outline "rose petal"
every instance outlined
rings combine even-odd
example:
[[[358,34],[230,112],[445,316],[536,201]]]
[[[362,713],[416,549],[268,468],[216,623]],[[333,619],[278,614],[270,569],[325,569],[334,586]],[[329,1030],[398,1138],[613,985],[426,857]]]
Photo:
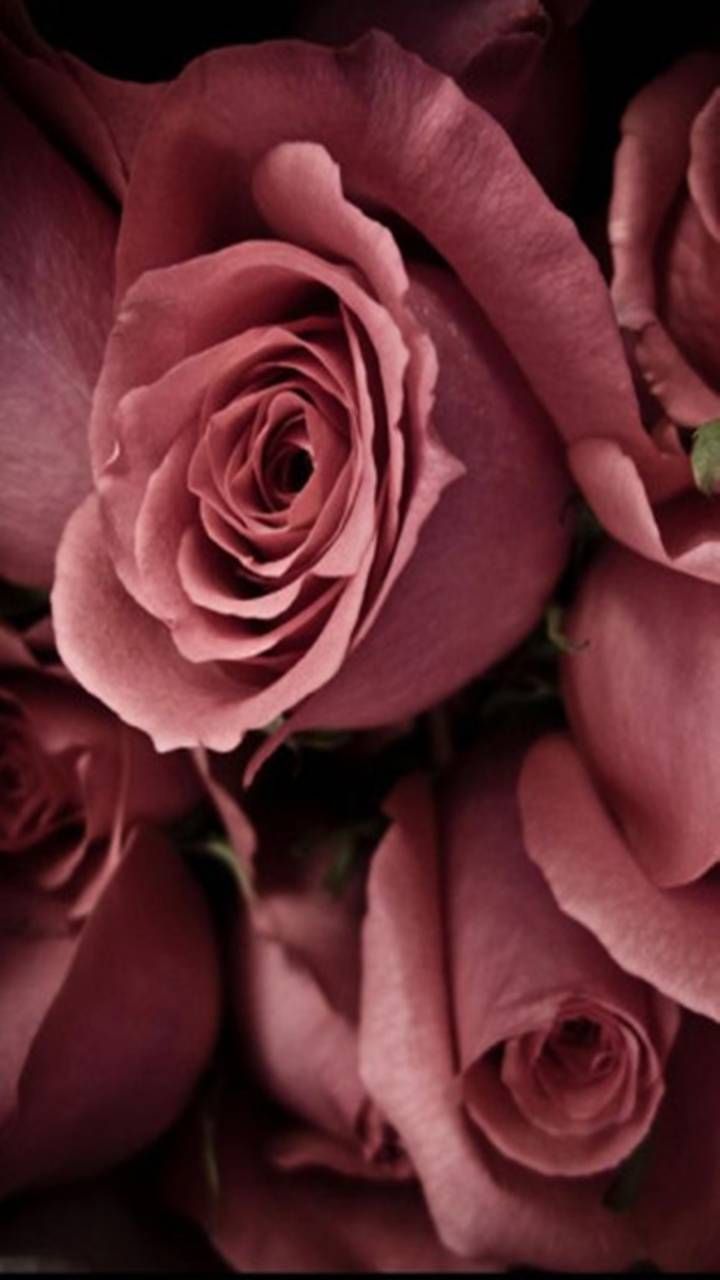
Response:
[[[7,577],[42,587],[50,584],[57,543],[66,518],[90,487],[86,436],[92,390],[99,367],[110,315],[115,219],[82,177],[56,152],[4,93],[0,99],[3,143],[0,153],[0,305],[2,328],[0,383],[2,399],[0,453],[5,497],[0,514],[0,572]]]
[[[13,1159],[0,1162],[0,1185],[3,1189],[85,1174],[129,1156],[160,1134],[184,1107],[212,1048],[217,1029],[219,988],[216,956],[206,904],[174,850],[163,838],[146,830],[137,837],[83,932],[72,966],[32,1045],[19,1085],[19,1109],[0,1134],[0,1142]]]
[[[670,890],[659,889],[646,878],[599,797],[585,765],[569,738],[558,735],[543,739],[530,750],[520,780],[519,792],[525,843],[530,855],[540,868],[561,908],[591,931],[621,966],[687,1007],[717,1019],[720,1011],[720,942],[715,924],[720,906],[720,886],[707,882]]]

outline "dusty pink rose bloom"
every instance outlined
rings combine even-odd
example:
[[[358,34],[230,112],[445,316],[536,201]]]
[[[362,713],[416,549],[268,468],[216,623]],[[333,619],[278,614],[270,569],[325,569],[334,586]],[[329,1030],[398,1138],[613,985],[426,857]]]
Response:
[[[586,6],[559,0],[544,5],[540,0],[444,0],[441,5],[434,0],[367,0],[361,5],[348,5],[339,0],[305,0],[296,19],[297,32],[307,38],[337,45],[346,43],[373,27],[392,33],[403,46],[420,54],[425,60],[454,78],[467,97],[489,111],[508,132],[528,165],[555,198],[568,192],[582,130],[584,101],[580,58],[571,28]]]
[[[622,120],[622,141],[617,155],[609,227],[614,263],[613,296],[619,321],[632,337],[632,351],[639,368],[662,411],[676,425],[694,427],[720,416],[720,215],[718,180],[720,169],[720,54],[700,53],[686,57],[645,88],[633,99]]]
[[[377,34],[342,52],[296,42],[222,50],[195,61],[166,92],[143,132],[133,160],[117,249],[117,306],[93,405],[90,439],[95,491],[71,518],[60,549],[53,604],[61,652],[76,676],[129,722],[145,728],[162,750],[191,742],[228,750],[243,734],[299,707],[289,727],[361,727],[413,714],[486,667],[532,626],[564,555],[566,479],[552,440],[552,424],[601,426],[608,408],[606,347],[619,346],[602,281],[572,227],[546,200],[502,130],[448,79]]]
[[[720,581],[720,550],[715,496],[717,464],[711,459],[708,474],[696,477],[690,455],[695,429],[720,417],[720,362],[717,355],[719,246],[718,242],[717,195],[720,56],[704,53],[689,56],[642,90],[630,104],[622,121],[622,140],[617,154],[609,226],[614,263],[613,300],[639,380],[644,422],[629,396],[618,412],[608,413],[602,432],[579,429],[569,441],[569,465],[595,512],[612,535],[640,554],[688,574],[715,582]]]
[[[602,1202],[621,1164],[647,1135],[666,1093],[666,1076],[680,1016],[677,1004],[621,970],[590,934],[561,912],[522,847],[514,789],[522,751],[499,743],[494,760],[476,754],[442,790],[436,807],[428,781],[418,775],[402,781],[387,804],[391,825],[372,858],[367,888],[357,877],[336,904],[322,888],[321,865],[299,889],[286,852],[283,878],[261,889],[255,917],[238,952],[237,1025],[242,1061],[261,1093],[249,1102],[245,1075],[230,1084],[214,1120],[220,1183],[214,1205],[200,1186],[198,1154],[189,1138],[172,1172],[172,1196],[205,1224],[216,1246],[239,1268],[299,1266],[458,1270],[527,1263],[544,1267],[623,1267],[650,1251],[634,1218],[614,1213]],[[264,1111],[259,1096],[275,1104]]]
[[[199,790],[188,760],[157,756],[146,738],[130,730],[71,682],[58,665],[42,665],[17,635],[3,629],[0,633],[0,1015],[4,1048],[0,1058],[0,1194],[31,1184],[79,1176],[126,1157],[160,1133],[178,1114],[211,1050],[217,1019],[218,989],[214,948],[206,906],[179,858],[155,824],[180,816]]]
[[[532,748],[524,773],[521,795],[528,849],[547,877],[562,907],[592,930],[624,966],[699,1013],[720,1020],[720,944],[717,927],[720,904],[718,825],[718,720],[714,700],[720,697],[715,648],[720,609],[717,587],[663,569],[616,547],[605,552],[588,573],[567,624],[568,634],[584,648],[563,660],[563,688],[572,735],[554,735]]]

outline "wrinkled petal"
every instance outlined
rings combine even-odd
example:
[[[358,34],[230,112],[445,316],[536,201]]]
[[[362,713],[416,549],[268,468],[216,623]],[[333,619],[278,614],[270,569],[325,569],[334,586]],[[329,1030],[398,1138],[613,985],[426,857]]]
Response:
[[[716,1019],[720,1016],[720,942],[716,925],[720,904],[720,886],[715,880],[667,890],[657,887],[646,877],[600,797],[577,749],[568,737],[557,735],[543,739],[530,750],[521,776],[519,792],[525,842],[529,853],[543,873],[561,909],[592,932],[628,973],[633,973],[688,1008]]]

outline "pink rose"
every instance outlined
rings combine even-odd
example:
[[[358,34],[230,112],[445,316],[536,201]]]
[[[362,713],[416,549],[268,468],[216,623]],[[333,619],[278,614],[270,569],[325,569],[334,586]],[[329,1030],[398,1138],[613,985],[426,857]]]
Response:
[[[0,780],[0,1020],[3,1026],[3,1052],[0,1064],[0,1195],[29,1184],[81,1176],[125,1157],[158,1135],[179,1114],[212,1047],[218,1014],[217,965],[207,910],[199,890],[163,834],[148,825],[179,817],[198,794],[198,783],[186,758],[158,757],[145,737],[126,727],[76,687],[58,665],[41,665],[16,633],[0,629]]]
[[[631,336],[633,356],[660,409],[677,427],[695,427],[720,416],[720,354],[718,350],[720,267],[720,211],[718,207],[717,175],[720,162],[720,55],[699,52],[683,59],[643,89],[629,105],[622,120],[622,141],[617,154],[609,229],[614,261],[613,295],[620,323]],[[678,448],[676,433],[668,432],[665,448]]]
[[[204,1222],[216,1247],[239,1269],[302,1267],[353,1269],[498,1269],[517,1264],[566,1269],[622,1268],[653,1253],[660,1228],[656,1208],[667,1187],[667,1139],[688,1101],[674,1085],[676,1056],[682,1066],[697,1025],[690,1018],[677,1037],[681,1014],[675,1002],[625,972],[588,932],[560,910],[523,848],[514,792],[523,751],[500,741],[468,760],[434,800],[429,783],[419,774],[402,780],[386,807],[392,823],[373,856],[367,886],[356,877],[335,906],[321,886],[322,865],[293,885],[298,860],[260,840],[260,866],[270,878],[237,956],[237,1034],[242,1063],[267,1101],[249,1100],[246,1076],[226,1077],[217,1111],[206,1112],[205,1133],[215,1133],[217,1176],[214,1197],[202,1184],[196,1140],[187,1132],[171,1174],[172,1198]],[[617,1193],[618,1168],[651,1133],[660,1146],[648,1177],[654,1189],[649,1207],[642,1186],[636,1206],[618,1214],[605,1202]],[[421,1187],[429,1222],[416,1195]]]
[[[644,556],[693,576],[720,583],[720,560],[715,503],[709,499],[718,481],[717,427],[694,433],[720,416],[720,366],[716,352],[718,251],[718,224],[715,207],[720,59],[716,54],[700,53],[688,56],[642,90],[630,104],[622,120],[622,140],[617,155],[608,231],[614,259],[613,299],[636,372],[645,424],[629,393],[607,416],[602,432],[579,431],[570,441],[569,465],[599,519],[614,537]]]
[[[720,894],[715,869],[718,862],[717,721],[713,698],[720,697],[714,639],[720,620],[720,601],[716,587],[657,567],[617,547],[605,551],[587,574],[567,623],[567,632],[583,649],[563,659],[563,692],[573,737],[553,735],[532,749],[523,779],[523,811],[529,852],[542,868],[563,908],[596,933],[624,967],[698,1012],[720,1020],[720,945],[717,928]]]
[[[195,61],[166,92],[135,150],[117,249],[117,308],[93,404],[90,438],[95,491],[71,518],[60,548],[53,605],[63,659],[82,683],[164,749],[197,742],[222,750],[299,707],[286,728],[361,727],[413,714],[471,678],[519,640],[535,620],[564,556],[566,479],[552,443],[552,422],[600,427],[607,413],[604,344],[617,342],[600,276],[570,224],[547,202],[500,128],[449,81],[377,34],[341,52],[295,42],[222,50]]]

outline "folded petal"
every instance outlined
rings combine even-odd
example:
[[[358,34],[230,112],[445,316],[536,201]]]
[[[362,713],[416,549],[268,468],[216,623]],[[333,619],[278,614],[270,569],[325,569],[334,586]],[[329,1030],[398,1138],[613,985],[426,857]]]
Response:
[[[541,739],[529,752],[518,787],[525,843],[531,858],[540,867],[561,909],[593,933],[621,966],[687,1007],[717,1020],[720,1015],[720,944],[716,923],[720,909],[720,886],[715,878],[672,890],[659,888],[647,878],[603,802],[584,762],[571,740],[560,734]]]
[[[128,1157],[158,1136],[184,1107],[212,1050],[218,1026],[219,985],[216,954],[207,906],[176,851],[160,835],[140,830],[83,931],[73,963],[34,1040],[20,1080],[18,1109],[0,1133],[0,1186],[2,1190],[84,1175]]]

